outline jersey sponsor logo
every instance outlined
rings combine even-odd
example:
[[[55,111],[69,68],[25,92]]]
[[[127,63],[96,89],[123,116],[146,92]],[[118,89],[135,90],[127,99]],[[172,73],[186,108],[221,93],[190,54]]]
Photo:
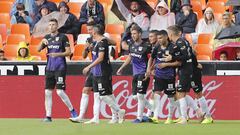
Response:
[[[59,49],[61,47],[57,45],[49,45],[48,48],[51,49]]]
[[[56,41],[59,41],[60,38],[58,37],[56,37]]]
[[[134,53],[129,54],[133,57],[142,58],[142,55]]]

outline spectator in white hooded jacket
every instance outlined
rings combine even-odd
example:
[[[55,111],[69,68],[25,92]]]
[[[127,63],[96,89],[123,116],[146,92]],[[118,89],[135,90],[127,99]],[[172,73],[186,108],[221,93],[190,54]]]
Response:
[[[150,23],[150,30],[167,30],[168,27],[174,25],[175,25],[175,14],[170,12],[170,10],[168,6],[167,5],[164,0],[163,0],[157,5],[155,13],[151,16]]]

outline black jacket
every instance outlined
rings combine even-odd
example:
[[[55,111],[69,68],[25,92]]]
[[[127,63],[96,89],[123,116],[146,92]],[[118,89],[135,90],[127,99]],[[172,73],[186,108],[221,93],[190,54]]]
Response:
[[[185,16],[183,12],[179,12],[176,16],[176,24],[182,27],[183,29],[183,33],[194,33],[195,31],[196,26],[198,22],[197,17],[197,15],[191,10],[189,15],[187,16]]]

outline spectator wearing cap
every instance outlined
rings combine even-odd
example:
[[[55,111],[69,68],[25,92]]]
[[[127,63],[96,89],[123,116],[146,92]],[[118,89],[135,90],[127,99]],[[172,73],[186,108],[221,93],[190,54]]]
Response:
[[[139,0],[131,0],[130,10],[123,4],[122,0],[115,0],[116,3],[119,9],[119,10],[123,16],[126,20],[127,22],[127,26],[131,25],[132,23],[136,23],[137,25],[141,27],[142,31],[143,31],[142,36],[143,39],[147,39],[148,37],[149,30],[150,24],[149,16],[145,12],[141,10],[141,6],[138,1]]]
[[[44,16],[48,15],[50,12],[50,10],[48,6],[47,5],[43,5],[39,10],[39,12],[35,19],[33,23],[33,25],[34,27],[36,23]]]
[[[60,28],[59,29],[58,31],[62,33],[71,34],[73,34],[74,38],[74,40],[76,40],[78,35],[78,29],[79,29],[78,25],[78,21],[76,16],[69,12],[69,7],[66,2],[62,2],[64,1],[60,2],[58,8],[59,12],[61,12],[63,14],[67,14],[69,15],[64,25]]]
[[[57,5],[53,2],[46,0],[35,0],[35,4],[34,11],[35,15],[38,15],[39,10],[43,7],[41,6],[45,6],[44,5],[48,7],[49,11],[49,13],[54,12],[52,11],[57,11]]]
[[[29,12],[27,11],[25,11],[25,7],[23,3],[18,3],[16,6],[17,11],[11,18],[11,24],[24,23],[31,25],[29,26],[31,27],[33,22],[31,17],[29,16]]]
[[[175,25],[175,14],[170,12],[170,10],[166,3],[163,0],[157,5],[155,13],[151,16],[150,23],[150,30],[167,30],[168,27],[174,25]]]
[[[197,15],[193,12],[192,7],[190,3],[190,1],[186,0],[184,1],[183,2],[181,8],[181,12],[177,13],[176,18],[176,24],[182,27],[183,31],[183,34],[192,33],[196,32],[195,31],[196,26],[198,21],[197,19]]]
[[[104,10],[102,4],[96,0],[87,0],[83,5],[81,8],[80,16],[79,21],[80,28],[83,24],[85,24],[93,22],[96,24],[100,24],[105,27],[105,21]]]

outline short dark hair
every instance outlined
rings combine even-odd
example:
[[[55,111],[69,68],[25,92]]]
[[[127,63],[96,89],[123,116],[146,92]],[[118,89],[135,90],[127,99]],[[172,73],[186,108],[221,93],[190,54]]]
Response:
[[[138,32],[138,33],[142,33],[142,29],[138,26],[133,26],[135,27],[131,27],[130,31],[134,31],[134,30]]]
[[[154,33],[152,34],[158,35],[159,33],[159,31],[157,30],[152,30],[148,33]]]
[[[16,8],[18,10],[25,10],[25,5],[22,3],[17,3]]]
[[[94,26],[95,24],[96,23],[92,21],[92,22],[87,23],[87,26]]]
[[[0,49],[0,53],[5,53],[4,50]]]
[[[58,20],[54,18],[53,18],[48,21],[50,22],[54,22],[58,24]]]
[[[182,29],[181,26],[175,25],[171,25],[173,26],[169,26],[167,29],[173,32],[174,35],[177,36],[181,33],[182,33]]]
[[[220,55],[225,54],[228,59],[228,55],[227,51],[222,51],[221,50]]]
[[[96,25],[95,24],[93,28],[96,33],[100,35],[103,35],[105,32],[103,25],[99,24]]]
[[[169,36],[168,35],[168,34],[166,30],[162,30],[160,31],[159,31],[157,35]]]

